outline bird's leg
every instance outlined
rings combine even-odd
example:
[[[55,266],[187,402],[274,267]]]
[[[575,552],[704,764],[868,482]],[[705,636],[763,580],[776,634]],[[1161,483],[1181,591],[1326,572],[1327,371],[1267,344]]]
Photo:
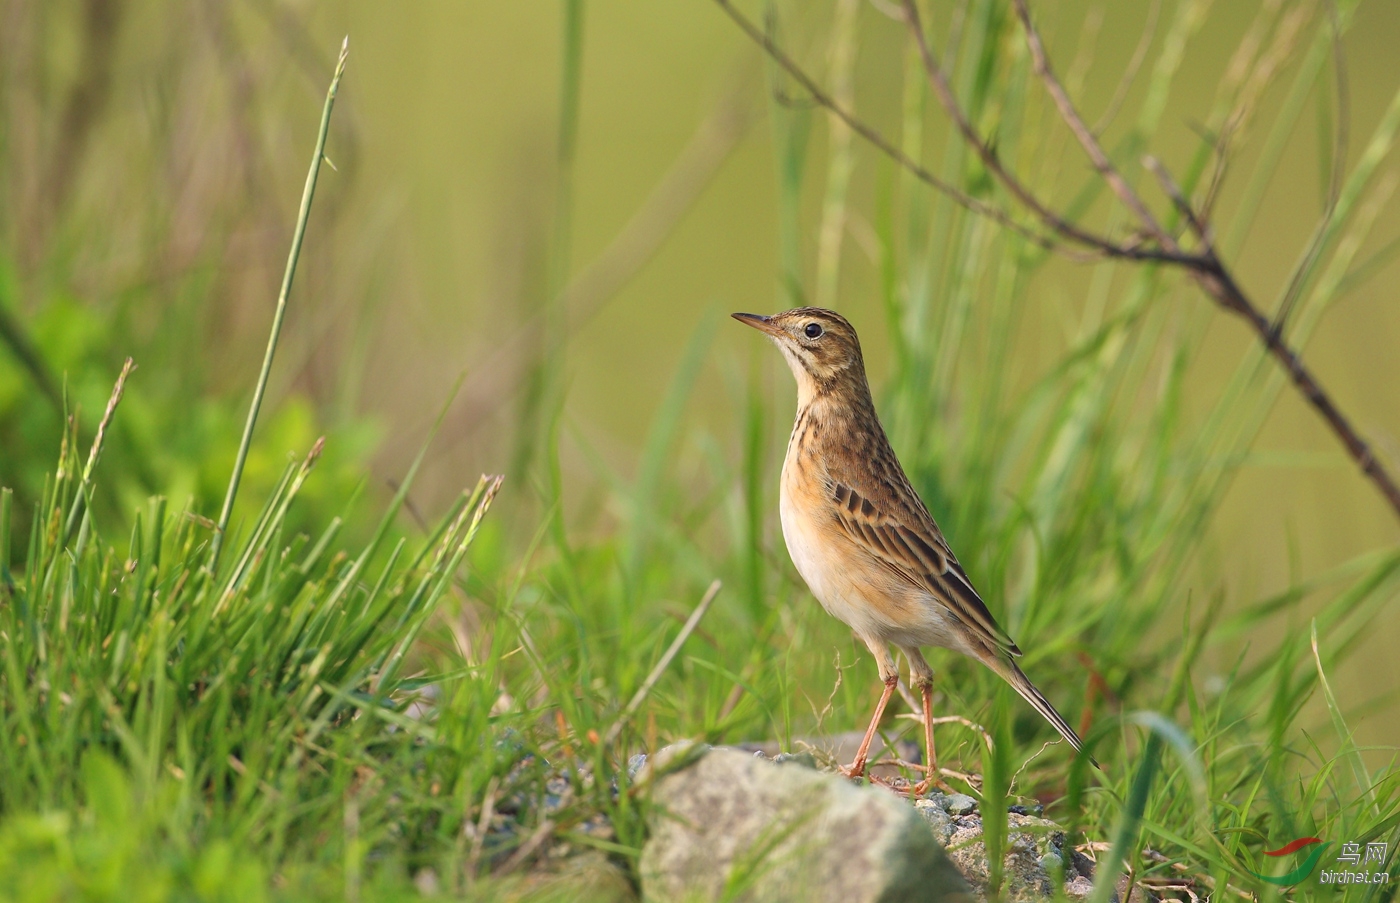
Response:
[[[877,705],[873,716],[861,744],[851,765],[840,769],[844,775],[850,778],[857,778],[862,776],[865,772],[868,754],[873,738],[888,702],[896,687],[898,680],[897,674],[884,678],[884,689]]]
[[[932,786],[936,786],[945,791],[951,793],[951,789],[938,775],[936,752],[933,731],[932,700],[933,672],[918,649],[913,647],[901,647],[909,661],[911,673],[911,684],[920,690],[922,702],[922,715],[925,745],[925,778],[914,786],[910,792],[912,796],[921,796]]]
[[[912,788],[911,796],[922,796],[932,786],[936,786],[945,791],[951,793],[951,789],[938,775],[933,729],[932,702],[932,685],[931,681],[920,686],[921,691],[926,753],[926,777]]]

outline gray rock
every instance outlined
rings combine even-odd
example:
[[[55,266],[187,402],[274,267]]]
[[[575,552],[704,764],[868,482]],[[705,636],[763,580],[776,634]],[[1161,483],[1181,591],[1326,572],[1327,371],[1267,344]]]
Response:
[[[966,815],[975,811],[977,807],[977,801],[973,798],[965,794],[958,793],[947,797],[945,806],[950,815]]]
[[[835,903],[899,903],[903,901],[970,903],[976,898],[914,808],[881,788],[858,787],[841,778],[803,768],[781,767],[736,751],[712,749],[695,760],[688,749],[659,753],[639,777],[651,781],[650,838],[643,850],[640,865],[643,894],[648,901],[831,901]],[[679,757],[688,762],[672,772],[667,766]]]

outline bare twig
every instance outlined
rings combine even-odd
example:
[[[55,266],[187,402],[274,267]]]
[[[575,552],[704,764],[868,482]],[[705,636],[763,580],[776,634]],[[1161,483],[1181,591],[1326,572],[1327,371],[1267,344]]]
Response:
[[[1207,225],[1198,215],[1196,211],[1165,167],[1155,156],[1149,155],[1143,157],[1143,165],[1157,178],[1159,185],[1205,248],[1213,249],[1213,237]]]
[[[1033,66],[1061,116],[1113,193],[1138,221],[1140,234],[1148,239],[1118,242],[1070,221],[1044,203],[1002,163],[992,145],[980,135],[958,103],[947,76],[924,35],[915,0],[901,0],[904,19],[920,53],[929,82],[961,136],[997,182],[1039,223],[1040,229],[1014,220],[1010,212],[972,197],[928,172],[871,126],[835,102],[787,53],[725,0],[715,0],[731,19],[818,103],[910,173],[972,212],[989,217],[1044,249],[1080,259],[1101,258],[1159,262],[1185,270],[1217,304],[1243,318],[1272,357],[1282,366],[1300,393],[1328,425],[1362,473],[1375,485],[1396,516],[1400,518],[1400,486],[1302,361],[1299,353],[1285,342],[1281,332],[1247,296],[1214,250],[1208,220],[1198,212],[1162,168],[1157,177],[1203,245],[1198,252],[1185,252],[1114,165],[1074,105],[1052,67],[1025,0],[1013,0],[1025,32]],[[1064,247],[1073,244],[1080,252]]]
[[[958,102],[948,78],[925,35],[916,3],[912,0],[903,0],[902,4],[907,26],[916,43],[929,81],[943,106],[966,143],[975,151],[983,164],[1014,198],[1054,231],[1067,239],[1105,252],[1108,242],[1065,220],[1046,206],[1025,186],[1004,167],[994,149],[979,134]]]
[[[1370,447],[1302,361],[1300,355],[1284,341],[1281,332],[1244,293],[1205,237],[1209,233],[1193,214],[1191,219],[1200,225],[1204,247],[1201,254],[1185,258],[1182,263],[1200,285],[1217,303],[1245,320],[1269,352],[1284,368],[1302,395],[1325,420],[1356,464],[1382,494],[1396,515],[1400,518],[1400,486],[1377,458]],[[1025,30],[1035,68],[1068,125],[1079,140],[1085,151],[1121,200],[1138,218],[1143,227],[1167,250],[1179,250],[1174,239],[1163,230],[1138,196],[1108,160],[1097,140],[1088,130],[1050,68],[1043,45],[1031,19],[1026,0],[1013,0]]]
[[[901,697],[914,713],[921,712],[922,708],[922,703],[920,699],[913,694],[902,678],[897,683],[897,689]],[[922,714],[909,714],[907,717],[912,717],[922,723]],[[906,717],[905,714],[898,717]]]
[[[994,178],[1047,228],[1062,239],[1091,252],[1089,259],[1101,257],[1186,264],[1193,262],[1194,256],[1184,254],[1174,245],[1145,246],[1137,242],[1116,242],[1072,222],[1043,202],[1002,163],[991,143],[981,136],[959,104],[948,78],[925,37],[915,0],[903,0],[906,23],[919,51],[929,82],[959,132]],[[1085,255],[1068,252],[1062,245],[1052,241],[1041,246],[1077,259],[1085,259]]]
[[[923,182],[943,193],[965,208],[994,220],[1042,248],[1054,249],[1053,239],[1013,220],[1007,212],[971,196],[935,175],[906,154],[870,124],[859,118],[839,104],[762,30],[744,16],[727,0],[715,1],[753,41],[757,44],[822,107],[836,116],[852,130]]]
[[[1160,226],[1151,212],[1120,174],[1074,106],[1051,66],[1038,32],[1034,29],[1025,0],[1015,0],[1015,6],[1026,32],[1027,45],[1031,53],[1034,70],[1041,79],[1061,115],[1097,170],[1123,204],[1131,210],[1149,234],[1168,250],[1178,250],[1175,240]],[[904,0],[908,6],[913,7],[913,0]]]

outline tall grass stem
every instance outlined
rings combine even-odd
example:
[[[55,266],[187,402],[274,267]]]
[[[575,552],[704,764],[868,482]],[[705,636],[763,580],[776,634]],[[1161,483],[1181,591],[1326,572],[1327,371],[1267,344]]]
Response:
[[[252,435],[269,378],[303,241],[327,138],[332,110],[348,56],[348,35],[343,41],[332,80],[325,101],[312,162],[308,173],[264,359],[213,540],[209,564],[210,572],[215,571],[250,447]]]

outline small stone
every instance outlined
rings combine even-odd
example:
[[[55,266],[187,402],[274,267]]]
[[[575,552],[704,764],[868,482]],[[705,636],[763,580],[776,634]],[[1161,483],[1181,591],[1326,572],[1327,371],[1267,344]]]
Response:
[[[809,752],[803,752],[799,753],[783,753],[778,755],[771,760],[778,765],[791,764],[810,769],[817,770],[817,764],[814,756]]]
[[[948,795],[940,791],[935,790],[931,790],[916,802],[929,802],[946,812],[947,808]]]
[[[654,902],[732,900],[738,903],[795,900],[829,903],[969,903],[976,898],[913,807],[882,788],[858,787],[837,776],[803,768],[780,767],[737,751],[714,749],[684,767],[667,769],[665,762],[652,762],[656,778],[651,795],[650,837],[640,859],[643,897]]]
[[[949,814],[957,816],[972,814],[977,808],[977,800],[965,794],[958,793],[947,797],[946,807]]]
[[[954,830],[951,819],[943,807],[940,800],[920,799],[915,802],[915,811],[932,827],[935,838],[941,845],[946,845]]]
[[[1076,900],[1085,900],[1089,898],[1093,891],[1093,884],[1091,880],[1083,876],[1077,876],[1065,884],[1065,893],[1067,897]]]
[[[546,779],[545,786],[544,807],[546,812],[552,813],[558,811],[572,795],[572,788],[568,779],[560,774]]]

